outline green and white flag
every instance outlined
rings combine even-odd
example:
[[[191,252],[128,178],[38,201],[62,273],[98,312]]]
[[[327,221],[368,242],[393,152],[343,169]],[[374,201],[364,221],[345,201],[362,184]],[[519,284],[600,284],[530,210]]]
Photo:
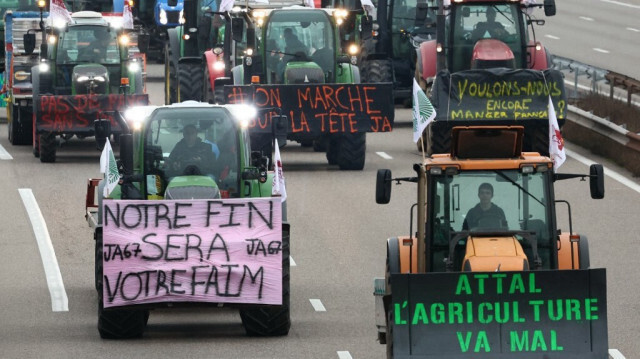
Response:
[[[426,127],[436,117],[436,113],[431,103],[414,78],[413,81],[413,141],[417,143]]]
[[[100,171],[105,174],[104,197],[108,197],[117,185],[120,179],[120,175],[118,169],[115,157],[109,139],[106,140],[100,159]]]

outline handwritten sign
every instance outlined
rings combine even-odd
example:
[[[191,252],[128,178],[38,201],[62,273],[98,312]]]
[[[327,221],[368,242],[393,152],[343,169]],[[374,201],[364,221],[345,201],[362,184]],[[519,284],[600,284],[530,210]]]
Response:
[[[282,109],[282,114],[287,116],[289,120],[289,133],[311,133],[315,134],[326,133],[386,132],[392,131],[394,120],[393,86],[389,83],[378,83],[374,84],[327,84],[226,86],[224,87],[226,103],[250,103],[260,108],[278,107]],[[251,131],[260,132],[271,132],[271,118],[276,112],[266,112],[262,117],[250,124]]]
[[[432,92],[432,101],[437,113],[436,121],[519,120],[548,120],[548,101],[551,96],[558,119],[563,120],[566,115],[566,97],[564,89],[564,81],[562,75],[559,71],[550,69],[545,71],[527,70],[490,69],[486,70],[473,70],[450,73],[446,71],[441,72],[437,75]]]
[[[608,349],[607,328],[606,276],[604,269],[580,270],[471,273],[436,273],[403,275],[393,274],[391,278],[392,294],[392,304],[394,356],[399,357],[410,354],[425,358],[547,358],[606,358]]]
[[[255,199],[134,201],[130,200],[105,200],[103,212],[103,299],[105,308],[109,307],[158,302],[200,302],[266,304],[282,305],[282,221],[280,200],[268,198]]]
[[[36,103],[36,128],[38,132],[52,131],[69,132],[75,132],[93,134],[95,120],[99,117],[103,119],[110,119],[112,132],[117,133],[121,132],[119,124],[115,117],[115,111],[123,111],[129,106],[149,105],[148,95],[127,95],[125,104],[125,96],[116,94],[106,95],[40,96]]]

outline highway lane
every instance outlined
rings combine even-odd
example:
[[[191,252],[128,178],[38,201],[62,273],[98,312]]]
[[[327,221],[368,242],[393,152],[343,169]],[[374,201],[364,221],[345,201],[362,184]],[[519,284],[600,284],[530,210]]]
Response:
[[[292,225],[292,256],[296,264],[292,269],[292,328],[289,336],[280,338],[249,338],[244,336],[239,317],[234,311],[212,309],[166,310],[152,312],[144,339],[124,342],[101,340],[96,329],[96,296],[93,287],[93,236],[83,217],[86,179],[100,176],[98,169],[99,154],[90,140],[72,141],[63,145],[56,164],[41,164],[27,147],[11,147],[6,138],[7,124],[0,125],[0,144],[13,156],[14,160],[0,160],[0,180],[4,200],[0,210],[0,271],[0,304],[0,357],[41,357],[62,358],[75,357],[145,358],[194,357],[241,358],[339,358],[348,355],[354,358],[385,358],[385,347],[376,343],[372,278],[384,275],[385,241],[387,237],[409,233],[409,204],[415,202],[415,186],[410,184],[394,185],[391,203],[383,206],[374,203],[375,172],[379,168],[390,168],[396,176],[412,176],[411,165],[422,158],[411,141],[410,110],[397,108],[397,119],[406,125],[389,134],[368,135],[367,160],[364,171],[344,172],[326,164],[324,155],[294,144],[283,149],[282,154],[287,185],[289,218]],[[640,309],[636,297],[640,287],[640,278],[635,271],[638,224],[635,217],[640,209],[639,194],[613,180],[606,179],[606,199],[596,202],[588,197],[588,183],[574,180],[558,182],[557,195],[572,202],[574,231],[590,236],[592,266],[608,269],[609,331],[610,347],[619,349],[628,359],[640,355],[636,332],[640,331]],[[32,230],[17,188],[31,188],[46,222],[57,257],[69,301],[69,312],[53,312],[42,265]],[[587,172],[587,166],[570,158],[562,168],[562,172]],[[161,97],[161,84],[149,84],[154,100]],[[326,311],[316,311],[310,299],[318,299]],[[384,152],[390,159],[379,156],[375,152]]]
[[[546,19],[546,25],[536,28],[536,36],[553,54],[577,60],[581,62],[627,75],[640,80],[640,70],[636,64],[640,62],[640,6],[640,1],[636,0],[562,0],[557,2],[557,16],[545,18],[541,9],[536,11],[536,17]]]

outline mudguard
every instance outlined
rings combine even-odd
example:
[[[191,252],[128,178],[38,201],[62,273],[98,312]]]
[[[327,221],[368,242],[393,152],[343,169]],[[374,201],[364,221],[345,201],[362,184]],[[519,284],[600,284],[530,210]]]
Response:
[[[550,56],[547,51],[546,47],[541,47],[541,49],[537,50],[534,43],[530,41],[528,49],[528,60],[529,58],[528,68],[538,70],[545,70],[551,67],[552,63],[550,61]]]
[[[204,81],[209,81],[212,90],[215,91],[215,80],[218,78],[225,77],[225,69],[218,69],[213,65],[217,62],[223,60],[224,54],[222,53],[218,55],[214,54],[212,50],[207,50],[204,54],[204,61],[207,67],[209,77]]]
[[[392,312],[393,358],[439,358],[460,359],[468,358],[515,359],[545,358],[550,359],[607,358],[608,349],[606,281],[605,268],[585,270],[568,270],[454,273],[391,274],[392,299],[390,308]]]
[[[341,133],[372,132],[388,132],[393,129],[394,119],[394,108],[392,83],[377,83],[373,84],[314,84],[225,86],[225,103],[250,103],[259,108],[282,108],[282,113],[289,119],[288,133],[298,135],[306,134],[313,135]],[[271,118],[276,112],[268,111],[257,120],[250,123],[251,132],[271,133]]]

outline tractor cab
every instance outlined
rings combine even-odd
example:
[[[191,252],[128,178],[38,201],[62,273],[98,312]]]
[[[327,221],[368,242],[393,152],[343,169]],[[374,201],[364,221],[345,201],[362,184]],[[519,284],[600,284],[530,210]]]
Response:
[[[325,11],[304,9],[272,10],[264,24],[262,44],[268,83],[285,84],[316,83],[330,83],[335,82],[337,63],[336,59],[339,45],[332,17]]]
[[[525,18],[519,2],[513,2],[493,4],[469,2],[464,4],[451,7],[451,13],[447,23],[446,40],[450,45],[451,56],[447,56],[450,62],[448,66],[452,72],[467,70],[473,67],[478,68],[504,67],[519,68],[526,68],[528,36]]]

